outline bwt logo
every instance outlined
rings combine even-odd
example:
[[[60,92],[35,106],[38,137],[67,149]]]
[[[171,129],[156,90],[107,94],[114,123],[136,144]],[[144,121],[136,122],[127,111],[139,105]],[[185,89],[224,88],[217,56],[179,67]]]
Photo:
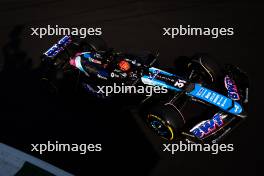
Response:
[[[205,121],[197,125],[192,129],[189,131],[192,132],[196,137],[201,138],[202,138],[213,132],[224,124],[223,119],[223,115],[222,115],[218,113],[214,115],[212,119],[208,120]]]

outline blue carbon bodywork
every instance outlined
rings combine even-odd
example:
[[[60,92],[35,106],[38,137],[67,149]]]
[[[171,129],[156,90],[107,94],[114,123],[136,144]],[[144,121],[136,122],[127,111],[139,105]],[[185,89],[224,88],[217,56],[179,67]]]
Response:
[[[182,91],[182,90],[173,86],[167,84],[166,82],[158,80],[149,76],[144,75],[144,76],[141,77],[141,81],[145,84],[155,86],[161,86],[171,90],[173,90],[178,92]]]
[[[195,86],[193,90],[191,92],[187,93],[187,95],[192,96],[196,98],[200,99],[210,104],[212,104],[218,107],[224,111],[237,115],[241,113],[243,110],[240,104],[227,97],[209,89],[201,86],[200,84],[195,84]],[[234,107],[233,105],[234,102]]]
[[[144,84],[156,86],[161,86],[171,90],[178,91],[176,92],[182,91],[182,90],[174,86],[168,84],[164,81],[163,81],[156,79],[156,75],[160,75],[169,76],[177,76],[175,75],[170,73],[153,67],[149,68],[150,75],[149,73],[149,75],[145,75],[141,77],[141,79]]]
[[[243,110],[242,106],[237,102],[228,97],[209,89],[204,87],[199,84],[194,84],[194,88],[189,92],[185,93],[189,96],[191,96],[218,107],[222,110],[226,112],[228,112],[235,115],[239,115]],[[157,75],[171,76],[175,76],[175,80],[176,78],[177,80],[178,76],[167,72],[162,70],[153,67],[149,68],[149,75],[144,75],[140,78],[144,84],[155,86],[162,86],[168,89],[178,92],[184,91],[185,90],[176,87],[167,83],[164,81],[157,79],[156,80]]]
[[[155,67],[151,67],[150,69],[149,67],[149,72],[155,74],[161,74],[167,76],[177,76],[175,75],[170,73],[156,68]]]
[[[86,52],[83,56],[86,58],[91,58],[91,54],[87,52],[87,54]]]

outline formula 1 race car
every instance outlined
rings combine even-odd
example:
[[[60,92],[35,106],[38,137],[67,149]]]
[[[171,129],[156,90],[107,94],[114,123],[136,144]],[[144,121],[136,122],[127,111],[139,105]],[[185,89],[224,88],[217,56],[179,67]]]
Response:
[[[81,83],[86,91],[93,94],[98,95],[98,85],[105,85],[111,83],[120,83],[128,85],[159,86],[169,91],[165,94],[156,94],[144,98],[138,106],[140,116],[144,119],[148,126],[160,136],[168,140],[183,140],[196,143],[215,143],[220,141],[238,125],[241,121],[247,117],[248,91],[249,83],[246,74],[237,67],[232,65],[221,65],[217,63],[205,54],[198,54],[190,58],[186,57],[179,59],[175,67],[171,73],[154,67],[157,59],[157,55],[149,53],[143,56],[134,54],[120,53],[108,48],[104,41],[98,38],[82,40],[71,36],[65,36],[44,53],[42,63],[46,69],[45,76],[42,80],[48,83],[50,88],[57,92],[58,86],[54,84],[55,79],[59,79],[61,74],[68,72],[76,71],[82,73],[83,77]]]

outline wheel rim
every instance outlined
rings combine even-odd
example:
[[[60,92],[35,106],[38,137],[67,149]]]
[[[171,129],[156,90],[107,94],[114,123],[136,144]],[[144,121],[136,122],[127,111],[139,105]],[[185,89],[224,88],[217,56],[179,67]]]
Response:
[[[174,136],[174,134],[171,126],[168,124],[158,116],[157,115],[149,114],[147,116],[147,123],[151,129],[155,131],[157,134],[163,138],[167,139],[168,140],[173,140]]]

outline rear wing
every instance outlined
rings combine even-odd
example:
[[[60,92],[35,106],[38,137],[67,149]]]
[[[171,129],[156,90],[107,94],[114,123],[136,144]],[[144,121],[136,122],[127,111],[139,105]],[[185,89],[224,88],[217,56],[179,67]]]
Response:
[[[45,52],[44,53],[43,52],[44,56],[51,58],[53,58],[57,55],[64,50],[65,50],[66,47],[73,41],[71,36],[67,35],[62,38],[55,44],[51,47]]]

